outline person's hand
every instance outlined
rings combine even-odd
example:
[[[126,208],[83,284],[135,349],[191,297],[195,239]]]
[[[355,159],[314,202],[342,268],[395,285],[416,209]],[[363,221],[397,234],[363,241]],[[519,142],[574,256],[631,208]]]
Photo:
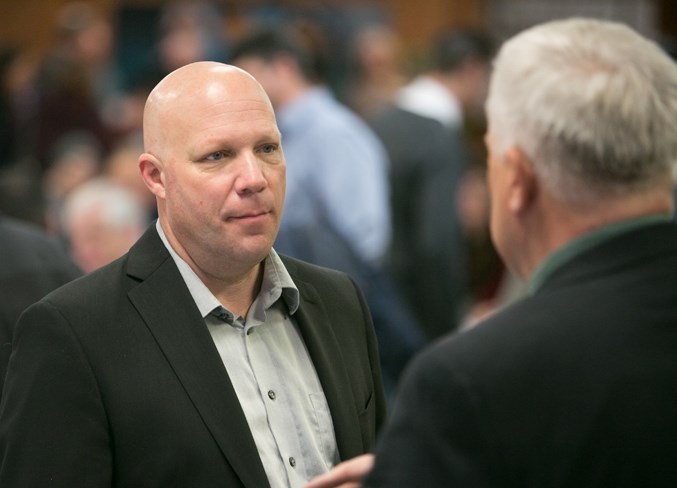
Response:
[[[374,463],[374,454],[365,454],[340,463],[328,472],[312,479],[304,488],[360,488],[362,479],[369,473]]]

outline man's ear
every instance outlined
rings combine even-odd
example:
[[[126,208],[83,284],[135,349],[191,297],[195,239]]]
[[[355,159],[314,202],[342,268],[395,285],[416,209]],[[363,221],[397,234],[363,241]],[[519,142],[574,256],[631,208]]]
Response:
[[[141,176],[149,190],[159,198],[165,198],[165,189],[163,167],[162,163],[156,157],[149,153],[144,153],[139,157],[138,164]]]
[[[522,213],[530,207],[537,195],[537,180],[531,159],[517,146],[511,146],[505,153],[505,162],[508,166],[510,170],[510,180],[508,204],[510,211],[514,213]]]

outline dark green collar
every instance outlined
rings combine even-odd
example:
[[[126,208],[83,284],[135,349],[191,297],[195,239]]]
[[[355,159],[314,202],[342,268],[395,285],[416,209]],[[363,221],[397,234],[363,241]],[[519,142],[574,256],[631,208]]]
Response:
[[[534,272],[529,282],[528,293],[532,295],[537,292],[546,280],[558,269],[573,258],[598,245],[614,237],[640,228],[658,223],[671,221],[671,217],[663,214],[653,214],[608,225],[592,231],[577,238],[564,245],[549,255]]]

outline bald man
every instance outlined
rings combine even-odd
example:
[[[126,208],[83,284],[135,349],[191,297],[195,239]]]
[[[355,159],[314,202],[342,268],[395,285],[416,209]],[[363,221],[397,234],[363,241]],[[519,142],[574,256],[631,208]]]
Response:
[[[262,87],[245,71],[220,63],[202,62],[185,66],[168,75],[149,95],[144,115],[144,152],[139,159],[140,175],[156,198],[159,218],[124,257],[51,294],[28,310],[18,324],[0,414],[0,486],[17,487],[296,487],[340,461],[369,451],[385,413],[376,342],[369,313],[358,286],[345,275],[278,255],[271,247],[278,230],[285,193],[285,161],[273,109]]]

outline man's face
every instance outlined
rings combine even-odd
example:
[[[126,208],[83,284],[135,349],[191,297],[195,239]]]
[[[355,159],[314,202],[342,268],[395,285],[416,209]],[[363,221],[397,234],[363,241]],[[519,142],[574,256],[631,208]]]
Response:
[[[207,90],[207,96],[192,103],[177,115],[166,136],[168,149],[164,154],[162,177],[164,185],[164,221],[189,258],[206,274],[220,276],[236,266],[243,269],[255,265],[265,258],[273,243],[279,227],[285,192],[285,164],[280,137],[272,109],[259,91],[246,85],[234,98],[231,86],[225,89],[213,83]]]
[[[90,272],[107,264],[126,253],[142,233],[143,229],[131,224],[123,226],[115,225],[108,222],[100,203],[78,213],[71,220],[69,224],[70,250],[74,260],[84,272]]]
[[[488,63],[481,61],[477,61],[473,66],[469,75],[473,87],[472,96],[470,103],[470,110],[477,115],[484,115],[484,108],[488,92],[491,72],[491,68]]]

